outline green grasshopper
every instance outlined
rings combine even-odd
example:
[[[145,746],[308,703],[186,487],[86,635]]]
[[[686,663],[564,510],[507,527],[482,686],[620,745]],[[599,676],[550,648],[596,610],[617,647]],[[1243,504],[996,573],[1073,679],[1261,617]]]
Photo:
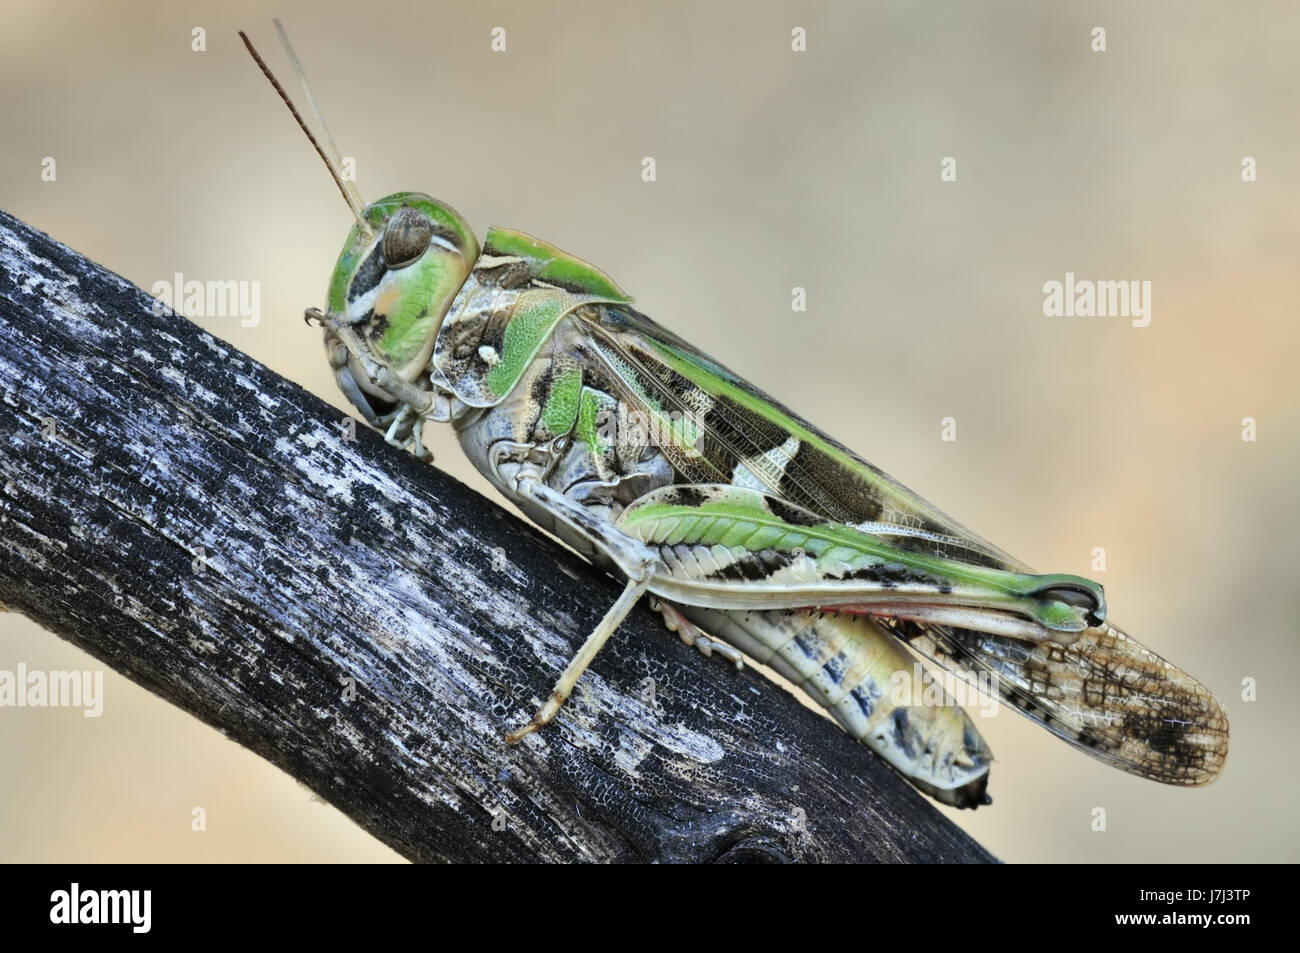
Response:
[[[553,719],[596,654],[641,596],[650,594],[669,628],[706,653],[753,657],[795,682],[919,789],[952,806],[985,804],[991,753],[966,713],[940,688],[929,705],[895,697],[897,674],[913,670],[913,651],[975,685],[992,680],[1002,699],[1068,742],[1122,770],[1170,784],[1199,785],[1214,779],[1227,757],[1227,716],[1207,688],[1109,623],[1102,586],[1079,576],[1034,574],[766,394],[634,308],[632,298],[594,266],[519,231],[491,227],[482,242],[453,208],[422,193],[402,192],[366,205],[344,177],[331,139],[327,156],[245,35],[244,42],[329,167],[355,218],[329,282],[326,310],[309,309],[306,316],[322,325],[330,363],[345,397],[391,442],[426,458],[421,431],[427,421],[449,422],[474,466],[527,517],[627,583],[529,722],[506,735],[515,742]]]

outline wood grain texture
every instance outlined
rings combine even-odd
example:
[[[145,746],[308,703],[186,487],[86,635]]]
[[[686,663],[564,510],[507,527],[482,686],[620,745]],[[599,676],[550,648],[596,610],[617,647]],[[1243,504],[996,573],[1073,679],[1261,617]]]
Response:
[[[338,411],[182,318],[156,308],[150,296],[24,224],[0,212],[0,600],[282,768],[402,854],[415,861],[993,861],[989,855],[866,749],[753,670],[737,671],[680,644],[645,605],[638,607],[588,672],[555,724],[512,747],[501,735],[524,722],[621,587],[511,514],[359,425],[349,442]]]

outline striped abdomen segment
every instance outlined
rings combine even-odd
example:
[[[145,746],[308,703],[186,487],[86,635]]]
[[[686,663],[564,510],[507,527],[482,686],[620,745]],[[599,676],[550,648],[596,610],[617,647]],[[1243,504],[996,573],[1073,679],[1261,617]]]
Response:
[[[985,791],[991,754],[967,714],[935,685],[927,694],[941,698],[941,704],[916,704],[921,689],[911,687],[915,659],[875,621],[867,617],[806,610],[747,611],[677,606],[680,611],[707,632],[726,641],[801,687],[852,735],[865,743],[919,788],[944,803],[971,808],[987,802]]]

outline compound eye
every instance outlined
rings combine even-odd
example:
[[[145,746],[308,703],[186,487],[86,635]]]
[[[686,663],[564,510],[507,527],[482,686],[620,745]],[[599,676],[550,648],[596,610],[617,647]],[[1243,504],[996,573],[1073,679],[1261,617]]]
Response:
[[[425,214],[414,208],[404,207],[391,217],[385,229],[380,250],[385,264],[390,269],[400,269],[413,263],[421,257],[430,245],[433,232],[431,222]]]

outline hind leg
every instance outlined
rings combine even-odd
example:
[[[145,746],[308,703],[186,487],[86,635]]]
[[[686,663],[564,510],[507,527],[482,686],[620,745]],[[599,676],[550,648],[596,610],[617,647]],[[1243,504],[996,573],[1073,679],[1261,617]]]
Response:
[[[737,670],[743,668],[743,654],[730,645],[714,639],[707,635],[681,613],[671,602],[657,597],[651,597],[651,607],[663,616],[665,626],[671,632],[676,632],[683,643],[694,647],[708,658],[715,653],[733,662]]]

